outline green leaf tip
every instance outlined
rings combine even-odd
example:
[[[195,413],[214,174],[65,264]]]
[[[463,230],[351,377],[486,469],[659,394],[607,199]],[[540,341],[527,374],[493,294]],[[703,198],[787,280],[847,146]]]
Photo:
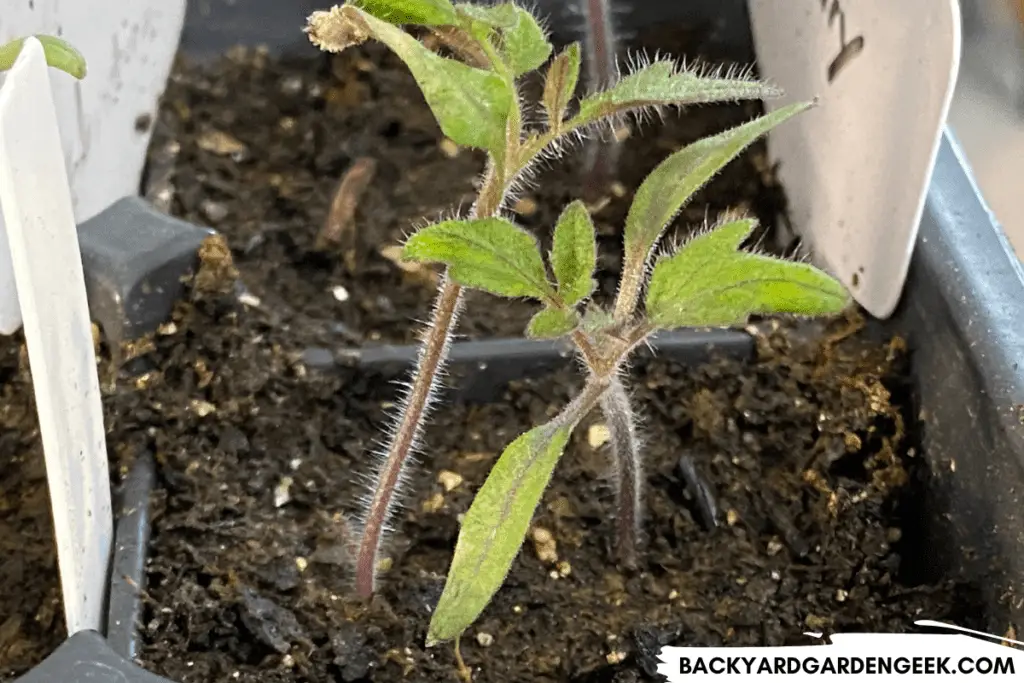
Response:
[[[743,324],[753,315],[789,314],[812,317],[838,314],[850,304],[850,297],[843,285],[826,273],[810,265],[743,251],[739,248],[757,226],[756,219],[729,219],[689,241],[673,255],[662,258],[656,262],[649,285],[646,302],[647,316],[656,327],[663,329],[682,327],[724,327]]]
[[[485,482],[475,497],[463,521],[445,586],[428,628],[427,643],[433,645],[457,638],[478,618],[502,584],[522,545],[533,516],[568,441],[572,427],[549,424],[527,431],[509,445],[495,464]]]
[[[443,264],[448,267],[449,276],[461,285],[508,297],[529,297],[539,299],[550,299],[555,292],[548,281],[537,240],[529,233],[507,220],[499,218],[475,219],[446,221],[428,226],[416,232],[406,243],[403,250],[403,258],[412,261]]]
[[[466,3],[458,4],[457,9],[469,22],[478,22],[498,32],[497,46],[502,58],[515,78],[536,69],[546,62],[553,50],[544,29],[530,12],[510,2],[488,6]]]
[[[582,55],[580,42],[573,42],[552,61],[547,73],[542,98],[542,103],[548,118],[548,123],[550,127],[557,130],[564,119],[566,111],[575,94],[581,69]]]
[[[362,43],[372,38],[384,43],[404,62],[411,72],[445,135],[459,145],[491,150],[504,149],[507,119],[512,107],[514,94],[510,85],[498,75],[434,53],[406,32],[353,5],[349,4],[310,14],[305,30],[311,42],[324,51],[337,52]]]
[[[538,339],[549,339],[561,337],[573,331],[579,325],[579,317],[575,311],[557,308],[545,308],[534,316],[529,323],[526,333],[528,337]]]
[[[61,70],[79,80],[83,79],[87,73],[87,64],[83,55],[69,43],[58,37],[47,35],[35,35],[34,37],[41,43],[47,64],[51,67]],[[13,40],[0,47],[0,71],[5,71],[11,69],[20,54],[26,38],[22,37]]]
[[[781,91],[773,85],[756,80],[746,70],[704,70],[688,68],[670,59],[657,59],[638,68],[607,89],[584,98],[580,103],[579,112],[573,120],[576,125],[584,125],[606,117],[649,108],[773,98],[781,95]]]
[[[582,301],[591,295],[597,286],[593,276],[596,269],[596,230],[584,202],[577,200],[569,205],[563,212],[557,222],[553,239],[553,247],[550,257],[552,266],[558,285],[559,294],[566,305],[572,306]]]
[[[627,216],[625,230],[625,262],[631,269],[639,269],[646,260],[666,227],[701,188],[756,140],[783,122],[810,107],[810,103],[797,103],[782,108],[714,136],[698,140],[665,159],[649,174],[638,189]]]

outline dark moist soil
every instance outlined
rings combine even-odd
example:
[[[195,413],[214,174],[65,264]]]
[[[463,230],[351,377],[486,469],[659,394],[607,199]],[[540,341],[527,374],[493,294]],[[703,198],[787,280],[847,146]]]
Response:
[[[44,459],[40,441],[34,405],[31,399],[32,388],[26,374],[19,373],[20,344],[5,337],[0,343],[0,451],[4,464],[0,480],[0,623],[0,681],[21,672],[35,664],[59,644],[65,632]]]
[[[882,345],[855,335],[834,343],[800,343],[782,329],[761,339],[756,363],[721,362],[696,370],[661,361],[639,363],[631,382],[645,417],[648,548],[639,572],[623,573],[609,560],[613,513],[607,452],[590,444],[593,422],[583,426],[573,439],[533,522],[554,536],[556,557],[539,558],[547,549],[528,540],[501,592],[464,640],[463,651],[480,681],[649,681],[658,645],[780,645],[806,642],[804,631],[904,631],[920,617],[972,624],[978,617],[968,594],[951,585],[922,585],[901,571],[906,519],[901,515],[921,466],[905,428],[905,355],[899,338]],[[218,312],[213,326],[205,303],[191,310],[176,334],[157,340],[156,358],[174,359],[165,378],[151,378],[149,389],[110,400],[120,431],[159,453],[162,470],[148,577],[143,662],[176,681],[454,681],[454,659],[449,647],[422,648],[431,610],[438,598],[463,514],[501,449],[523,430],[551,416],[574,393],[579,381],[572,370],[510,386],[498,404],[440,408],[427,433],[423,465],[411,473],[377,602],[368,609],[352,600],[348,520],[366,491],[358,477],[368,469],[366,450],[395,392],[380,378],[346,370],[331,378],[306,374],[277,344],[280,338],[254,314]],[[718,527],[706,528],[678,466],[685,455],[703,475],[718,507]],[[849,331],[839,322],[824,334],[840,338]]]
[[[462,514],[500,451],[518,433],[558,410],[579,383],[571,370],[511,386],[499,404],[440,408],[428,432],[422,467],[411,473],[378,600],[369,609],[350,601],[349,524],[366,489],[358,482],[371,466],[366,454],[398,390],[383,378],[343,368],[329,378],[309,372],[298,360],[307,344],[412,339],[433,295],[422,274],[404,274],[374,247],[397,242],[414,219],[469,202],[480,159],[470,152],[447,158],[433,122],[404,70],[382,52],[371,48],[313,64],[284,65],[250,52],[211,69],[178,68],[158,123],[148,182],[152,197],[186,218],[215,225],[228,237],[244,281],[263,304],[239,304],[229,260],[211,243],[192,294],[158,336],[127,351],[160,369],[106,386],[104,400],[113,472],[118,476],[143,449],[155,453],[160,464],[143,632],[145,666],[176,681],[452,681],[454,661],[450,648],[422,649],[431,608],[440,592]],[[479,681],[633,681],[648,678],[659,644],[780,644],[802,642],[805,630],[903,630],[918,616],[972,625],[980,612],[961,588],[921,584],[901,569],[902,554],[914,552],[901,530],[918,522],[902,514],[925,465],[914,455],[904,354],[899,339],[880,344],[856,332],[837,342],[797,342],[785,328],[761,339],[757,362],[683,369],[666,361],[638,363],[633,382],[647,440],[647,552],[640,572],[622,573],[608,560],[612,513],[606,453],[589,445],[590,423],[575,436],[534,522],[554,536],[558,563],[544,563],[529,541],[505,585],[463,645]],[[0,343],[1,442],[6,460],[0,509],[5,549],[0,565],[0,680],[9,680],[43,658],[64,635],[41,450],[23,345],[14,337]],[[616,269],[616,227],[641,176],[680,144],[751,117],[757,107],[705,107],[643,131],[623,159],[623,193],[597,215],[605,237],[605,292]],[[757,148],[716,180],[684,215],[680,231],[725,208],[746,205],[772,227],[783,201]],[[338,256],[310,252],[336,183],[357,157],[376,158],[377,175],[355,212],[362,250],[351,274]],[[519,333],[532,308],[474,298],[461,331],[479,337]],[[578,175],[555,169],[542,175],[530,196],[537,208],[522,222],[543,230],[578,188]],[[684,455],[715,493],[719,525],[708,528],[678,464]],[[702,45],[689,38],[687,55],[701,54]],[[339,285],[351,296],[339,303],[331,291]],[[843,321],[827,333],[845,336]]]
[[[323,60],[280,63],[257,52],[236,51],[215,68],[180,65],[171,80],[155,130],[147,185],[150,198],[176,215],[217,228],[228,238],[247,286],[283,321],[314,344],[356,344],[362,341],[416,342],[419,328],[409,322],[426,318],[436,289],[431,269],[408,274],[385,256],[414,226],[470,207],[484,157],[470,150],[446,155],[443,137],[406,68],[385,49],[371,45]],[[634,131],[621,157],[620,187],[605,187],[592,201],[601,238],[602,292],[613,293],[619,265],[620,231],[635,188],[657,163],[685,144],[753,118],[762,108],[758,102],[690,108],[682,115],[671,111]],[[767,164],[763,145],[757,145],[723,172],[684,211],[670,240],[730,208],[747,208],[768,228],[775,226],[784,199]],[[522,225],[547,237],[561,209],[584,192],[578,153],[547,165],[511,207]],[[374,160],[377,172],[356,206],[354,226],[358,248],[353,272],[340,254],[315,250],[316,239],[341,178],[364,156]],[[521,336],[536,307],[525,301],[501,301],[501,315],[494,315],[494,299],[471,293],[459,332],[470,337]],[[647,43],[692,58],[714,59],[718,56],[692,33]],[[349,298],[338,302],[333,291],[340,285]]]

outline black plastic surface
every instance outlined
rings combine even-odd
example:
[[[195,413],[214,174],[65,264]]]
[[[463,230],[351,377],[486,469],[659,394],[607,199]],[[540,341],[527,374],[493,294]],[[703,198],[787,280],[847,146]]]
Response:
[[[117,514],[114,555],[112,564],[106,636],[111,647],[117,654],[134,661],[138,654],[139,627],[142,613],[145,584],[145,563],[150,534],[150,497],[155,481],[155,463],[151,454],[143,453],[135,461],[121,492]]]
[[[452,345],[447,368],[445,399],[472,402],[486,402],[500,399],[505,386],[512,380],[527,377],[535,377],[575,362],[572,346],[567,341],[541,341],[521,339],[490,340],[458,342]],[[637,358],[651,352],[683,363],[697,365],[717,355],[743,359],[752,356],[754,349],[754,340],[748,333],[734,330],[686,331],[657,334],[651,341],[651,349],[642,348],[637,351]],[[335,363],[356,364],[367,370],[387,376],[400,377],[408,373],[417,358],[418,348],[414,346],[381,345],[341,351],[336,354],[326,349],[309,349],[304,356],[305,365],[315,370],[330,370]]]
[[[76,634],[66,641],[38,666],[20,678],[16,679],[15,683],[171,683],[166,679],[155,675],[126,660],[112,650],[106,640],[95,632],[84,631]]]
[[[92,318],[101,326],[112,344],[151,332],[167,320],[183,288],[181,280],[195,265],[200,244],[212,232],[157,212],[145,201],[133,197],[120,200],[98,215],[78,226],[88,296]]]
[[[948,135],[941,146],[905,294],[892,325],[909,339],[923,453],[932,473],[918,502],[924,523],[908,558],[923,576],[953,573],[971,578],[989,606],[989,632],[1003,633],[1009,620],[1024,624],[1024,385],[1024,269],[981,198],[954,139]]]

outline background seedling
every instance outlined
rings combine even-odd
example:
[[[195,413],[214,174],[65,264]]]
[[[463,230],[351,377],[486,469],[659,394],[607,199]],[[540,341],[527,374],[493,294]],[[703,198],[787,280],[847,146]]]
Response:
[[[612,11],[612,0],[581,0],[584,20],[584,32],[586,87],[592,91],[606,88],[616,80],[618,73],[617,58],[621,47]],[[605,135],[589,140],[585,149],[583,190],[590,199],[595,199],[605,191],[608,184],[614,180],[617,172],[621,146],[617,134],[621,127],[622,121],[612,121]]]
[[[571,331],[577,320],[568,296],[549,287],[543,263],[532,259],[530,248],[497,270],[493,260],[495,240],[510,239],[505,247],[533,245],[532,238],[507,231],[508,222],[500,217],[514,191],[531,175],[538,159],[555,157],[565,150],[567,141],[588,136],[600,126],[624,116],[671,106],[774,97],[778,91],[743,74],[703,74],[685,69],[671,59],[637,60],[633,70],[579,101],[574,98],[582,60],[579,43],[572,44],[554,58],[548,67],[541,103],[524,102],[518,86],[521,78],[546,64],[554,51],[539,21],[528,11],[510,2],[487,6],[441,0],[358,0],[310,15],[306,30],[311,41],[323,50],[337,52],[372,39],[384,43],[408,66],[444,134],[458,145],[485,150],[488,157],[475,202],[467,219],[433,225],[434,246],[420,240],[420,259],[448,262],[454,248],[460,256],[456,274],[449,272],[442,280],[423,340],[417,365],[399,407],[363,517],[356,567],[356,590],[364,598],[373,594],[381,544],[405,467],[416,446],[443,367],[461,306],[463,286],[488,286],[507,296],[540,296],[548,305],[530,325],[536,335]],[[458,59],[436,54],[399,26],[413,25],[442,37]],[[572,334],[581,353],[592,362],[599,362],[588,335],[577,329]],[[533,126],[527,113],[538,107],[544,112],[543,125]],[[516,256],[517,252],[505,248],[503,256]],[[482,263],[483,273],[473,269],[473,263]],[[447,231],[449,244],[438,241]]]
[[[79,80],[85,77],[87,69],[86,61],[79,51],[67,42],[57,37],[45,35],[37,35],[32,37],[40,44],[47,65],[65,72]],[[23,37],[12,40],[0,47],[0,71],[7,71],[13,67],[22,50],[27,38]]]

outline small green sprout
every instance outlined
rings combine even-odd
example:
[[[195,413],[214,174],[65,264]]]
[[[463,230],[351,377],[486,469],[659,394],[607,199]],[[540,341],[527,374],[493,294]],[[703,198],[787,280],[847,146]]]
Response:
[[[533,297],[545,305],[530,324],[529,334],[540,337],[570,334],[591,363],[615,363],[607,348],[608,360],[599,357],[593,343],[606,329],[595,322],[603,312],[590,310],[581,318],[577,308],[593,291],[594,233],[583,204],[572,205],[559,223],[552,263],[558,281],[551,285],[534,240],[502,215],[515,191],[531,176],[539,160],[557,157],[573,143],[624,117],[687,105],[771,98],[782,94],[775,88],[752,78],[748,72],[706,73],[685,67],[670,58],[638,59],[628,73],[602,84],[580,100],[576,96],[582,61],[582,49],[577,42],[556,53],[542,25],[531,12],[511,2],[486,5],[446,0],[352,0],[310,16],[305,30],[312,43],[327,52],[339,52],[372,39],[387,45],[409,68],[444,135],[459,145],[485,150],[487,159],[476,200],[467,219],[446,221],[419,233],[405,248],[409,258],[448,264],[423,341],[417,366],[401,403],[362,521],[355,571],[357,594],[367,598],[374,593],[382,541],[410,454],[415,451],[457,321],[464,287],[478,287],[502,296]],[[529,478],[528,491],[543,491],[545,461],[533,463],[535,453],[559,451],[560,430],[542,429],[515,447],[526,463],[509,469],[518,512],[528,516],[533,496],[521,490],[521,477]],[[547,64],[541,101],[525,102],[521,80]],[[715,149],[724,156],[738,144],[763,132],[764,123],[720,141]],[[640,290],[640,273],[631,266],[623,283],[630,291],[623,309],[629,309]],[[414,26],[417,34],[434,34],[445,53],[433,51],[401,26]],[[696,160],[695,177],[714,173],[714,162]],[[629,238],[654,243],[669,215],[655,233]],[[509,553],[486,553],[487,568]],[[650,229],[651,217],[638,215],[633,221]],[[613,385],[611,393],[599,392],[595,401],[618,395]],[[531,124],[533,111],[543,112],[541,124]],[[568,416],[560,429],[569,431],[576,423]],[[636,254],[632,263],[644,263],[648,253]],[[492,580],[487,596],[501,583]],[[457,628],[445,627],[444,634],[454,634]],[[452,604],[452,589],[446,595],[446,604]],[[626,467],[623,476],[636,478]]]
[[[42,45],[47,64],[52,67],[65,72],[77,79],[81,80],[85,77],[87,69],[85,59],[72,45],[58,37],[46,35],[33,35]],[[0,72],[8,70],[13,67],[23,47],[26,37],[20,37],[0,46]]]

